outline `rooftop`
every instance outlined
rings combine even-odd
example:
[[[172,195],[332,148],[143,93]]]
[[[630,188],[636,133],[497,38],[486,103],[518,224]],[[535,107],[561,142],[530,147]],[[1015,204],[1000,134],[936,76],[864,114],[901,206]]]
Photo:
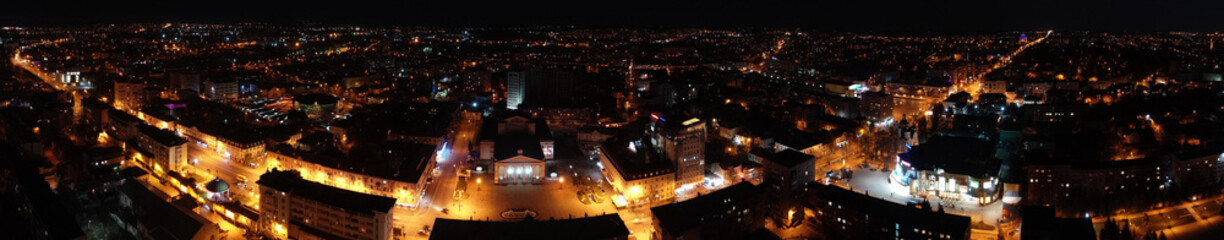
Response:
[[[109,118],[129,123],[133,123],[140,122],[140,119],[132,115],[122,111],[114,109],[110,109],[107,114]]]
[[[428,164],[432,161],[438,145],[413,143],[401,141],[389,141],[382,148],[386,154],[376,158],[352,159],[345,155],[332,149],[309,152],[299,151],[288,145],[284,144],[278,145],[268,148],[268,151],[272,151],[280,154],[299,158],[304,161],[315,163],[323,166],[380,178],[410,183],[417,183],[427,170]]]
[[[661,155],[651,143],[651,138],[644,136],[628,137],[625,133],[621,133],[616,137],[605,141],[600,147],[601,153],[609,159],[613,166],[604,166],[610,167],[618,171],[625,180],[633,180],[655,176],[675,172],[675,168],[672,163]],[[627,129],[637,128],[637,127],[626,127]]]
[[[754,149],[751,153],[788,168],[793,167],[805,162],[814,160],[816,157],[791,149],[789,149],[774,153],[766,151],[758,151],[758,149]]]
[[[494,147],[494,156],[496,160],[502,160],[521,155],[534,159],[544,160],[544,154],[540,144],[540,140],[535,136],[522,133],[511,133],[497,136]]]
[[[760,193],[760,188],[747,182],[741,183],[686,201],[655,207],[649,209],[658,220],[658,224],[670,233],[682,233],[699,225],[703,221],[711,216],[728,213],[733,206],[738,206],[744,202],[755,199]]]
[[[980,178],[997,176],[1002,162],[995,157],[995,146],[993,142],[987,140],[971,137],[941,136],[934,136],[921,145],[913,147],[910,151],[897,155],[901,160],[910,163],[916,170],[932,170],[941,169],[946,172],[971,176]]]
[[[840,187],[825,185],[817,183],[809,183],[810,197],[835,203],[843,207],[871,216],[870,219],[880,219],[918,228],[936,231],[942,233],[967,233],[970,227],[971,219],[967,217],[935,212],[901,205],[881,199],[857,193]],[[954,236],[953,239],[964,238],[969,236]],[[811,204],[824,204],[817,202]]]
[[[207,224],[213,224],[206,219],[187,210],[177,207],[136,181],[126,181],[121,187],[121,191],[132,200],[132,206],[144,209],[144,211],[137,211],[137,220],[147,231],[173,237],[172,239],[193,239],[198,232]]]
[[[148,125],[140,125],[137,130],[144,135],[157,142],[165,146],[176,146],[181,145],[186,143],[188,141],[171,131],[161,129]]]
[[[776,139],[776,143],[799,150],[807,149],[822,144],[829,144],[834,140],[834,136],[828,132],[812,133],[804,132],[793,129],[786,133],[780,134]]]
[[[391,198],[355,192],[333,187],[302,179],[297,171],[287,171],[271,170],[261,176],[257,183],[264,187],[269,187],[292,195],[350,211],[368,214],[372,214],[376,212],[389,212],[395,204],[395,199]]]

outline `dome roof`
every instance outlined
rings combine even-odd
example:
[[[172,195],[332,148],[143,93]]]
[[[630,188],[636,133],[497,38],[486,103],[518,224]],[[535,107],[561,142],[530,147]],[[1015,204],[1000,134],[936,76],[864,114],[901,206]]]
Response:
[[[230,187],[228,183],[219,178],[216,178],[206,183],[205,187],[208,191],[217,193],[224,192],[228,191]]]

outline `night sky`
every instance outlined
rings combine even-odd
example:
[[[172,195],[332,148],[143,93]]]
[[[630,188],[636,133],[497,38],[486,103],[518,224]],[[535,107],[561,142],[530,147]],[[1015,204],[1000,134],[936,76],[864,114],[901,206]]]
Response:
[[[1224,31],[1224,1],[1116,0],[1061,1],[937,0],[864,0],[842,1],[827,0],[753,1],[694,0],[556,1],[480,1],[460,0],[438,1],[388,0],[285,1],[233,0],[209,1],[27,0],[0,4],[0,25],[16,24],[31,25],[152,22],[198,22],[205,23],[262,22],[285,24],[307,23],[338,24],[470,26],[569,25],[596,27],[678,27],[689,26],[712,27],[800,27],[808,29],[840,31],[919,32],[983,32],[1042,29],[1145,32],[1150,31]]]

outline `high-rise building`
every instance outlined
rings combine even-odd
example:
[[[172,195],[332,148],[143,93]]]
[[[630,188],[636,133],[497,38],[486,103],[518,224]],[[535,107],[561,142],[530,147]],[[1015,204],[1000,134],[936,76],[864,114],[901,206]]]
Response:
[[[203,93],[208,99],[215,100],[233,100],[238,98],[240,93],[239,88],[239,82],[234,80],[207,80],[203,82],[204,89],[202,89]]]
[[[114,84],[115,105],[121,110],[127,110],[136,111],[143,107],[145,93],[144,92],[147,86],[146,84],[137,82],[121,81],[116,81]]]
[[[706,167],[704,163],[706,134],[704,121],[698,118],[683,115],[665,116],[658,114],[652,114],[652,137],[655,144],[662,152],[664,156],[676,166],[676,183],[678,192],[683,192],[697,186],[704,181]]]
[[[507,77],[506,90],[507,108],[513,110],[518,109],[518,106],[523,103],[526,87],[526,75],[522,72],[508,72]]]
[[[540,69],[530,69],[532,70],[516,71],[507,73],[507,82],[506,86],[507,90],[507,108],[513,110],[518,108],[520,104],[527,104],[533,106],[545,106],[564,105],[569,103],[573,98],[573,73],[568,71]]]

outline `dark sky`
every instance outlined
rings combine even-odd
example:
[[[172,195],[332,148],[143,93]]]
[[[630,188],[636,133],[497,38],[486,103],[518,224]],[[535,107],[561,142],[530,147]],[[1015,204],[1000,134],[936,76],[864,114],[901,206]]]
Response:
[[[611,1],[596,0],[558,1],[475,1],[467,0],[433,1],[398,0],[269,1],[259,0],[182,1],[68,0],[14,0],[0,3],[0,25],[17,24],[28,25],[151,22],[192,22],[221,23],[246,21],[292,23],[475,26],[495,26],[540,24],[557,25],[650,27],[655,26],[762,27],[799,27],[830,31],[983,32],[1043,29],[1113,31],[1224,31],[1224,1],[1130,0],[1053,0],[1010,1],[988,0],[788,0],[736,1],[714,0],[633,0]]]

